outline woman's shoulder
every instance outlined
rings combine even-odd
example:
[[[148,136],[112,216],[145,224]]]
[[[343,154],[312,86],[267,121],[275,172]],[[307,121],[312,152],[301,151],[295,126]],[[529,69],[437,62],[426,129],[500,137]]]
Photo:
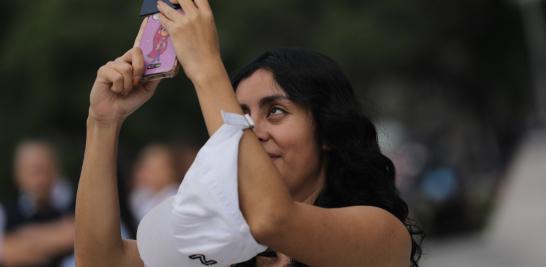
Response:
[[[382,245],[390,250],[397,249],[400,251],[411,251],[412,243],[410,234],[407,229],[405,224],[390,212],[382,208],[368,205],[356,205],[338,208],[344,212],[355,216],[355,222],[360,222],[361,227],[367,228],[366,234],[371,236],[368,238],[376,239],[378,245]]]

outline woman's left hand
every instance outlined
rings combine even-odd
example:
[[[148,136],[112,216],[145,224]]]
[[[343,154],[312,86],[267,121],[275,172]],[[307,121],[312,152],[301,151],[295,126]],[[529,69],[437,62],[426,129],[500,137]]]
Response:
[[[220,68],[223,68],[219,47],[218,38],[213,15],[208,0],[171,0],[171,2],[180,4],[182,8],[182,12],[177,11],[161,1],[158,1],[158,8],[160,12],[160,22],[166,29],[172,39],[178,60],[182,66],[187,77],[194,82],[200,79],[205,78]]]

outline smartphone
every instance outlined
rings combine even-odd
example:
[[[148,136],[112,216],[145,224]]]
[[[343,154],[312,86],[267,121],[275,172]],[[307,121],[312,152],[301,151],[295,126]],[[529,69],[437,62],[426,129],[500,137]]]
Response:
[[[173,78],[178,72],[179,66],[171,39],[167,31],[159,22],[159,13],[155,13],[147,16],[146,23],[140,44],[144,57],[145,71],[142,80],[143,81],[157,80],[165,78]]]

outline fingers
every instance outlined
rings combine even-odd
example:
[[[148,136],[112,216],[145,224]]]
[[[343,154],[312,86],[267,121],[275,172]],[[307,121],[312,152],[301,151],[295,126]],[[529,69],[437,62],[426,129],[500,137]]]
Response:
[[[169,34],[171,33],[171,29],[175,26],[173,21],[171,20],[166,16],[162,13],[159,13],[159,20],[161,25],[166,29]]]
[[[205,12],[210,12],[211,10],[210,5],[208,0],[193,0],[191,6],[187,4],[185,5],[189,7],[183,8],[184,12],[186,9],[193,10],[192,7],[196,7],[199,10]],[[176,4],[180,4],[182,8],[183,7],[186,6],[181,2],[188,2],[190,1],[182,0],[170,0],[171,3]]]
[[[165,16],[168,20],[172,22],[177,21],[181,19],[183,15],[163,2],[162,1],[158,1],[157,7],[161,14]],[[184,12],[187,14],[190,14],[185,10],[184,8]],[[168,27],[165,25],[164,25],[164,26]]]
[[[133,85],[137,85],[143,75],[145,70],[144,67],[144,57],[142,51],[139,47],[135,47],[126,52],[126,53],[118,59],[121,61],[126,62],[130,64],[132,68],[132,83]]]
[[[198,9],[203,12],[207,13],[211,13],[211,10],[210,5],[208,0],[194,0],[194,2]]]
[[[192,14],[197,12],[196,7],[193,1],[191,0],[176,0],[170,2],[176,2],[180,5],[182,9],[185,14]],[[160,0],[159,2],[161,2]]]
[[[142,89],[148,92],[155,91],[155,90],[158,86],[160,82],[160,80],[151,80],[153,81],[149,81],[141,85]]]
[[[145,71],[145,67],[144,58],[142,51],[140,48],[136,48],[138,49],[133,49],[131,50],[133,55],[132,65],[133,69],[133,85],[137,85],[140,81],[140,80],[143,76]]]
[[[124,55],[117,59],[117,61],[120,61],[128,63],[132,68],[132,75],[131,73],[132,80],[132,84],[133,86],[138,84],[143,75],[145,70],[144,67],[144,59],[143,54],[141,49],[137,47],[135,47],[126,52]]]
[[[176,10],[166,4],[162,1],[158,1],[157,4],[158,9],[160,12],[160,22],[167,30],[171,34],[177,24],[193,21],[201,17],[205,18],[212,17],[212,13],[209,5],[208,0],[193,1],[191,0],[170,0],[171,3],[179,3],[183,10]]]
[[[132,66],[126,62],[116,60],[107,64],[111,69],[119,74],[115,76],[116,81],[113,81],[113,86],[112,90],[117,93],[119,93],[123,95],[127,95],[131,90],[133,86],[132,76],[133,70]],[[121,85],[121,89],[119,88]],[[118,76],[121,75],[121,77]]]
[[[139,48],[133,48],[125,53],[125,54],[114,61],[111,61],[99,69],[98,74],[104,81],[111,84],[111,91],[123,95],[128,95],[139,82],[144,72],[144,61],[141,49]]]
[[[144,84],[139,85],[135,91],[127,100],[135,105],[140,105],[150,99],[154,94],[158,85],[159,81],[151,81]]]
[[[100,78],[106,82],[112,84],[110,88],[110,90],[114,92],[115,93],[121,94],[123,91],[124,82],[123,81],[123,75],[114,69],[112,65],[113,62],[110,62],[98,69],[98,78]]]

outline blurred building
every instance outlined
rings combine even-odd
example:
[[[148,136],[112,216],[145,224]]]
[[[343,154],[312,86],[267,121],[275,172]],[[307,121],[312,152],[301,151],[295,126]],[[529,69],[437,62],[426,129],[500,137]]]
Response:
[[[483,232],[444,239],[437,239],[425,243],[422,267],[472,267],[476,266],[485,267],[512,267],[516,266],[535,267],[542,267],[546,262],[546,210],[543,205],[546,201],[546,130],[538,130],[530,133],[519,148],[514,164],[510,166],[508,174],[497,198],[498,202],[486,228]]]

